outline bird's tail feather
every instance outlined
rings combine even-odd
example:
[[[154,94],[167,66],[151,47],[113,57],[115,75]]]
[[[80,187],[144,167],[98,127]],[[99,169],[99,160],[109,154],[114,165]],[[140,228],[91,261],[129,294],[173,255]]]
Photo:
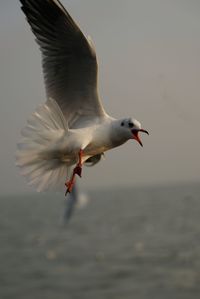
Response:
[[[62,190],[64,186],[66,176],[69,171],[69,168],[62,161],[60,157],[61,152],[64,147],[64,138],[68,130],[68,126],[64,116],[57,103],[53,99],[49,99],[45,104],[39,106],[27,122],[26,126],[22,131],[22,139],[18,145],[16,156],[16,165],[20,167],[21,172],[27,179],[29,184],[35,186],[38,191],[51,190]]]

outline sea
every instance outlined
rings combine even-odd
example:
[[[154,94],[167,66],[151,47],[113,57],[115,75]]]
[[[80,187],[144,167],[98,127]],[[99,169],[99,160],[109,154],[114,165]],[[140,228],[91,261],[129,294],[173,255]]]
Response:
[[[133,187],[117,189],[97,190],[88,191],[86,202],[75,209],[70,221],[64,221],[66,200],[63,195],[51,194],[40,194],[8,196],[0,196],[0,299],[135,299],[200,299],[200,183],[196,184],[173,185],[154,187]]]

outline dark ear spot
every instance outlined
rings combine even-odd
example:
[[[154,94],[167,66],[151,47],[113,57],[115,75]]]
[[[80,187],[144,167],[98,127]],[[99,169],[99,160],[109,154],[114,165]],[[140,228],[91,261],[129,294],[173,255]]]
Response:
[[[124,122],[121,122],[121,126],[124,126]]]

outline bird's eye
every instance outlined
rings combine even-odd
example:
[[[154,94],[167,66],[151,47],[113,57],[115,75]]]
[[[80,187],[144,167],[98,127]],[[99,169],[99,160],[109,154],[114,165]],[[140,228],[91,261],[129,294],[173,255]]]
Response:
[[[134,125],[131,121],[128,125],[129,125],[129,128],[133,128]]]
[[[121,126],[124,126],[124,122],[121,122]]]

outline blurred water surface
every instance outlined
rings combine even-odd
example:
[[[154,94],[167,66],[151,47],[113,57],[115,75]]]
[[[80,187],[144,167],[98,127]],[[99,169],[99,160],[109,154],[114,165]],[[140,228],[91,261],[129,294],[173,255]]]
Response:
[[[200,185],[193,185],[150,188],[98,191],[89,193],[90,201],[84,209],[77,209],[71,220],[66,226],[62,224],[62,216],[64,212],[64,201],[62,195],[43,195],[0,197],[0,298],[31,299],[50,299],[57,298],[88,299],[92,298],[117,299],[147,298],[160,299],[187,299],[200,298]]]

